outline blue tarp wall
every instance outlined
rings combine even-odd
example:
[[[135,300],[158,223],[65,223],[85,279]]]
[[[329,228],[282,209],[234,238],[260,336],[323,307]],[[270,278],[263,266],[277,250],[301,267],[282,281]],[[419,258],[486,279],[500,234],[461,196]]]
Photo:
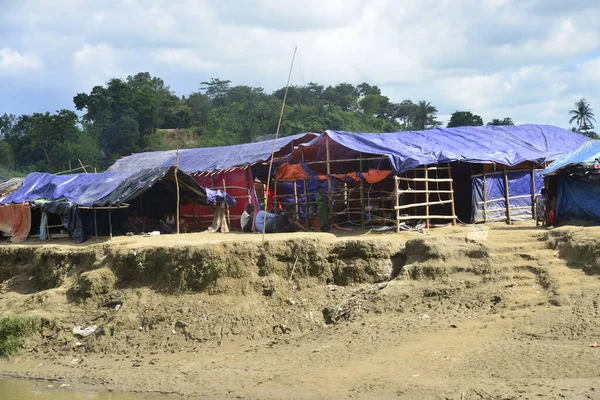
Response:
[[[556,214],[555,219],[557,223],[569,219],[576,219],[592,221],[600,225],[600,180],[592,179],[586,179],[585,177],[569,176],[560,176],[558,179],[558,196],[555,210]]]
[[[509,201],[511,220],[532,219],[531,177],[531,171],[507,171],[509,194]],[[497,172],[487,173],[485,179],[486,192],[486,209],[487,221],[502,221],[506,220],[506,209],[504,175],[502,171]],[[484,214],[483,177],[477,177],[472,179],[472,221],[477,222],[484,221]],[[537,170],[534,175],[535,177],[535,191],[536,195],[540,193],[541,189],[544,185],[541,170]]]

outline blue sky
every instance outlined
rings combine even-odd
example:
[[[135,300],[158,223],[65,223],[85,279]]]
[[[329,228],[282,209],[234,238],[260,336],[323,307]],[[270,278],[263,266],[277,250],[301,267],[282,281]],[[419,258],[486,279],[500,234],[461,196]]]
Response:
[[[546,123],[568,128],[568,112],[576,100],[586,97],[600,118],[600,5],[597,0],[566,1],[550,0],[402,0],[320,0],[288,1],[258,0],[237,1],[179,0],[3,0],[0,16],[0,113],[19,114],[73,108],[72,98],[77,92],[88,91],[112,77],[123,77],[144,71],[163,78],[179,96],[198,90],[200,82],[215,77],[232,80],[233,84],[257,85],[271,91],[284,85],[293,49],[297,44],[299,59],[292,77],[292,84],[300,85],[312,81],[327,85],[341,82],[378,84],[393,101],[426,99],[437,107],[444,122],[454,110],[470,110],[482,116],[485,121],[495,118],[511,117],[518,123]]]

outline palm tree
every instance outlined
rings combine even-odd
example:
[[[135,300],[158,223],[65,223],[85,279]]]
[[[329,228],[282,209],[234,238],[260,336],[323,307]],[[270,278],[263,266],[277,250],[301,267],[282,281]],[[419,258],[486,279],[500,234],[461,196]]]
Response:
[[[595,121],[593,110],[588,103],[584,97],[575,103],[576,108],[570,111],[571,118],[568,123],[573,123],[573,121],[576,121],[578,127],[576,131],[580,132],[583,130],[593,129],[592,121],[596,122]]]
[[[436,115],[438,111],[436,107],[432,106],[430,102],[422,100],[419,101],[415,110],[415,114],[413,120],[413,125],[415,129],[419,130],[423,130],[429,126],[434,125]]]

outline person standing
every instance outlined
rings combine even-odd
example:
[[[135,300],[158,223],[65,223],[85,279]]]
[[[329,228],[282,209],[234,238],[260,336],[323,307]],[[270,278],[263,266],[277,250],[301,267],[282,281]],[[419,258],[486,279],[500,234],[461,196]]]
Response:
[[[317,189],[316,202],[320,230],[324,232],[329,232],[329,222],[328,201],[327,197],[324,193],[323,187],[319,185]]]

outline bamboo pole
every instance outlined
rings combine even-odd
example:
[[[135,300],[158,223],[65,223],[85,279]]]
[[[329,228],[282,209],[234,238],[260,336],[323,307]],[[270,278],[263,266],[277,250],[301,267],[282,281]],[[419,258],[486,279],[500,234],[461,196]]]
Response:
[[[98,240],[98,236],[97,219],[97,213],[95,208],[94,211],[94,222],[95,238],[96,242]]]
[[[510,226],[511,222],[512,224],[510,212],[509,193],[508,177],[506,167],[507,166],[503,166],[504,185],[505,189],[505,193],[506,213],[507,222]]]
[[[535,204],[535,195],[536,191],[535,182],[535,167],[532,163],[531,172],[531,206],[532,216],[535,222],[537,219],[537,212]]]
[[[231,226],[230,211],[229,206],[227,201],[227,197],[226,184],[225,179],[223,179],[223,186],[224,200],[224,204],[226,212],[227,221],[228,225],[230,228],[231,230]]]
[[[329,199],[327,206],[327,210],[328,224],[330,216],[335,209],[335,197],[332,192],[331,183],[331,176],[330,178],[331,173],[330,150],[330,139],[328,135],[326,137],[326,157],[327,165],[326,163],[327,176],[328,192],[327,196]]]
[[[112,211],[110,207],[109,208],[109,229],[110,239],[113,239],[112,224]]]
[[[487,193],[486,182],[486,178],[485,163],[483,166],[483,184],[482,182],[483,188],[483,209],[484,223],[487,223]]]
[[[267,189],[270,183],[274,156],[276,143],[279,133],[283,116],[284,111],[289,87],[289,83],[291,78],[292,70],[296,53],[298,47],[295,47],[289,71],[283,100],[281,109],[277,128],[271,154],[268,173],[267,180]],[[267,214],[265,211],[264,215],[263,226],[262,239],[263,244],[265,240],[266,226]],[[265,195],[265,204],[268,204],[268,200]]]
[[[174,172],[175,172],[176,195],[176,231],[178,235],[180,232],[180,194],[178,177],[178,173],[179,165],[178,167],[179,157],[179,149],[177,149],[176,152],[176,160]]]
[[[431,205],[452,204],[452,200],[450,199],[448,200],[443,200],[431,202],[426,202],[416,203],[406,204],[398,206],[400,210],[401,209],[407,209],[412,208],[423,207],[424,206],[428,208]],[[428,215],[430,214],[425,214]]]
[[[425,184],[425,188],[426,212],[426,216],[429,217],[430,213],[430,209],[429,200],[430,196],[429,195],[429,182],[428,178],[429,178],[428,174],[428,170],[426,167],[424,171]],[[427,218],[426,223],[426,228],[429,229],[430,227],[430,223],[429,218]]]
[[[297,181],[295,181],[293,182],[294,188],[294,198],[296,213],[299,213],[298,202],[298,194],[297,185]]]
[[[455,207],[455,199],[453,187],[453,181],[452,177],[451,166],[449,162],[447,165],[448,169],[448,173],[450,184],[450,188],[451,192],[450,194],[451,206],[451,210],[453,218],[452,223],[454,227],[457,223],[457,219]]]
[[[81,161],[80,159],[77,159],[81,167],[87,175],[87,171],[85,167]]]
[[[399,181],[397,176],[394,176],[395,190],[396,195],[395,196],[395,204],[396,224],[396,232],[399,233],[400,231],[400,214],[399,193]]]
[[[360,181],[360,205],[361,213],[360,211],[361,224],[361,228],[364,229],[365,227],[365,212],[364,207],[365,209],[364,200],[364,184],[362,178]],[[363,160],[362,153],[359,153],[359,167],[360,171],[358,172],[363,172]]]
[[[308,197],[307,179],[303,179],[303,191],[305,203],[305,209],[306,223],[307,229],[310,229],[309,202]],[[301,160],[303,164],[305,160],[304,150],[304,146],[300,146],[301,152]]]

